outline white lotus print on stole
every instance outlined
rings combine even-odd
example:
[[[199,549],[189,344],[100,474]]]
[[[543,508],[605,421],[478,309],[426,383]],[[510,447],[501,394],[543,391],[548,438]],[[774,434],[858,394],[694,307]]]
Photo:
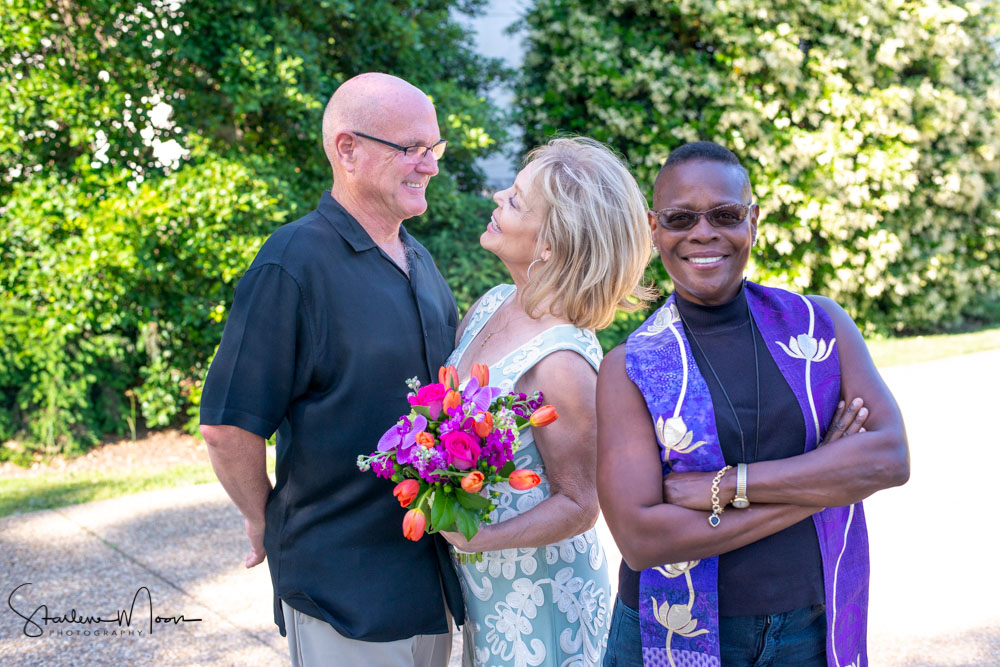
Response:
[[[708,633],[707,629],[700,629],[696,631],[697,619],[692,618],[690,608],[686,605],[678,604],[670,605],[666,601],[658,607],[655,598],[651,598],[653,604],[654,612],[658,622],[668,630],[667,648],[669,648],[671,634],[675,633],[685,637],[693,637]]]
[[[693,442],[693,432],[688,430],[682,418],[676,417],[665,419],[661,416],[656,420],[655,429],[658,438],[666,453],[664,460],[668,459],[671,452],[679,454],[687,454],[706,444],[706,441]]]
[[[836,339],[831,339],[829,347],[824,339],[816,339],[807,333],[803,333],[794,338],[790,337],[788,347],[779,341],[775,341],[782,349],[785,353],[792,357],[814,362],[820,362],[824,361],[829,357],[833,350],[834,344]]]
[[[675,304],[670,304],[666,307],[657,312],[653,323],[648,327],[646,331],[637,334],[637,337],[649,336],[653,336],[658,334],[670,327],[670,325],[681,321]]]
[[[686,605],[678,603],[671,606],[666,600],[659,606],[655,598],[651,598],[654,616],[659,624],[668,630],[665,645],[670,664],[676,667],[671,648],[672,639],[674,634],[689,638],[709,633],[708,628],[696,629],[698,620],[693,618],[691,612],[695,599],[695,593],[690,572],[701,561],[691,560],[652,568],[667,578],[674,578],[683,575],[687,582],[689,594],[689,600]]]
[[[682,575],[689,577],[689,573],[693,568],[699,564],[700,560],[694,560],[690,561],[683,561],[662,566],[657,566],[652,568],[667,578],[675,578]]]

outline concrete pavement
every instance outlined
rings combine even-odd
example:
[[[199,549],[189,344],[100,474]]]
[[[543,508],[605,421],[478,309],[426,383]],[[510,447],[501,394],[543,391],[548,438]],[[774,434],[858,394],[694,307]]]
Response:
[[[243,569],[245,546],[240,516],[217,483],[150,493],[0,519],[0,664],[11,666],[129,664],[182,665],[287,665],[287,650],[271,621],[271,593],[266,568]],[[906,486],[877,494],[866,502],[872,554],[870,651],[871,665],[1000,665],[1000,578],[996,567],[997,522],[993,515],[1000,438],[994,425],[999,415],[997,379],[1000,375],[1000,350],[887,369],[884,374],[903,410],[911,445],[913,475]],[[610,536],[605,542],[613,565],[619,561]]]
[[[997,555],[1000,530],[993,508],[1000,500],[996,479],[1000,471],[1000,432],[996,427],[1000,412],[1000,349],[914,365],[887,369],[884,374],[903,412],[911,449],[911,479],[905,486],[875,494],[866,504],[872,556],[870,632],[873,636],[872,664],[929,665],[1000,665],[1000,572]]]
[[[271,622],[270,583],[265,566],[246,571],[241,562],[246,548],[239,515],[218,483],[164,490],[54,510],[47,510],[0,519],[0,593],[4,596],[0,613],[0,664],[11,666],[132,664],[169,665],[271,665],[288,663],[286,646]],[[45,622],[41,616],[72,617],[95,616],[115,621],[99,623]],[[156,617],[184,615],[186,621],[157,623]],[[122,610],[131,613],[131,623],[116,621]]]

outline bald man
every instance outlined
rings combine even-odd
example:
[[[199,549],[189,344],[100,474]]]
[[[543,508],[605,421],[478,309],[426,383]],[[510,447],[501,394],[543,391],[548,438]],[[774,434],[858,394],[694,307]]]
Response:
[[[323,115],[323,145],[334,175],[332,189],[322,193],[317,210],[275,231],[239,282],[221,343],[206,380],[201,403],[201,427],[217,477],[244,516],[250,551],[245,566],[252,567],[267,559],[275,592],[275,622],[288,640],[293,665],[447,665],[450,653],[450,613],[459,624],[464,616],[459,585],[444,541],[436,534],[411,543],[402,536],[403,510],[392,495],[392,484],[356,468],[356,456],[374,451],[380,436],[408,409],[405,380],[415,376],[428,384],[453,347],[458,316],[454,298],[426,249],[407,233],[401,222],[426,211],[425,189],[445,148],[429,97],[403,79],[370,72],[345,81],[332,96]],[[276,480],[273,490],[265,468],[265,440],[277,431]]]

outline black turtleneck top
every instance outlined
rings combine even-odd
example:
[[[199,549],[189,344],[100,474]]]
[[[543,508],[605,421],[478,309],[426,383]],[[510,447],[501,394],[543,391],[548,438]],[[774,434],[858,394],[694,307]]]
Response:
[[[797,400],[768,351],[755,324],[752,336],[745,290],[741,290],[731,302],[717,306],[701,306],[675,295],[692,353],[711,394],[719,439],[726,465],[781,459],[804,453],[805,425]],[[809,518],[775,534],[719,556],[719,609],[722,616],[767,615],[781,613],[824,602],[825,598],[820,550],[813,520]],[[638,608],[639,574],[622,561],[619,577],[619,595],[623,602],[634,609]],[[754,360],[754,339],[756,341],[760,383],[760,436],[757,444],[757,373]],[[738,416],[744,435],[742,449],[740,443],[740,430],[726,397],[727,393]],[[748,475],[748,499],[754,503],[752,470]],[[721,518],[724,522],[728,513],[742,511],[729,506]],[[721,386],[710,368],[718,374]]]

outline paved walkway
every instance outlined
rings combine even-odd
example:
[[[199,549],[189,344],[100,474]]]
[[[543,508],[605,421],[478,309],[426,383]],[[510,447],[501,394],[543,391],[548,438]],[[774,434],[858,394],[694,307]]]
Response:
[[[287,665],[286,645],[272,624],[269,579],[263,566],[246,571],[241,565],[245,550],[241,519],[217,483],[150,493],[0,519],[0,664],[7,666],[129,664],[182,665]],[[887,369],[884,374],[903,409],[911,444],[913,473],[908,485],[875,495],[866,504],[871,535],[872,573],[870,628],[871,665],[1000,665],[1000,578],[996,567],[997,527],[995,512],[1000,437],[993,425],[1000,415],[996,377],[1000,377],[1000,350],[920,364]],[[113,620],[100,623],[44,622],[44,616],[79,620],[89,616]],[[181,616],[185,622],[156,622],[157,617]],[[137,600],[129,625],[123,615]]]

